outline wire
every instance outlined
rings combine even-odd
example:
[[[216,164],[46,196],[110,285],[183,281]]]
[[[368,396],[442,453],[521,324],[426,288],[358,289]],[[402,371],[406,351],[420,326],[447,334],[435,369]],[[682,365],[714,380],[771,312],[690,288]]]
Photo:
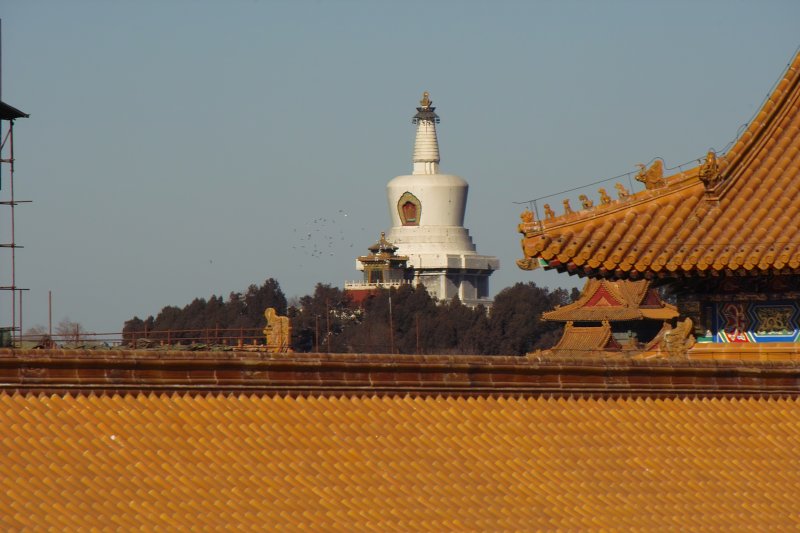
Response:
[[[761,111],[766,103],[772,95],[779,84],[785,77],[794,59],[800,52],[800,47],[799,45],[789,59],[780,75],[776,79],[756,110],[752,115],[750,119],[739,127],[733,139],[727,143],[725,147],[718,151],[711,149],[716,153],[726,153],[741,137],[753,120]],[[629,179],[638,171],[631,171],[616,176],[601,180],[533,199],[524,201],[514,201],[513,204],[520,205],[527,205],[535,206],[537,201],[559,196],[611,181],[627,177]],[[702,163],[703,158],[696,158],[672,167],[665,167],[666,172],[678,169],[683,172],[683,167],[689,164]],[[650,160],[646,166],[650,166],[655,160],[660,159],[664,162],[663,158],[657,156]]]
[[[627,177],[629,181],[632,176],[640,171],[630,171],[626,173],[593,182],[569,189],[536,198],[531,200],[511,202],[514,204],[520,205],[527,204],[532,204],[538,201],[585,189],[593,186]],[[697,164],[702,163],[703,158],[695,158],[680,164],[673,167],[665,167],[664,170],[669,171],[678,169],[683,172],[683,167],[692,164]],[[644,167],[648,167],[657,160],[665,161],[661,156],[655,156]],[[731,147],[740,134],[737,134],[737,138],[728,143],[723,151],[727,151],[727,147]],[[747,123],[742,126],[747,126]]]
[[[629,177],[638,171],[630,171],[630,172],[590,183],[548,195],[525,201],[511,202],[515,204],[530,204],[540,200],[542,200],[567,193],[584,189],[589,187],[625,177]]]

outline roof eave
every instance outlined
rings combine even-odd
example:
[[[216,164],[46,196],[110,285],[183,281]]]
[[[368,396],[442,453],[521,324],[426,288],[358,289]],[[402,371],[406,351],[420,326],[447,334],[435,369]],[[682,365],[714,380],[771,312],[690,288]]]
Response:
[[[5,120],[9,121],[14,120],[18,118],[28,118],[29,114],[25,113],[22,111],[4,102],[0,101],[0,120]]]

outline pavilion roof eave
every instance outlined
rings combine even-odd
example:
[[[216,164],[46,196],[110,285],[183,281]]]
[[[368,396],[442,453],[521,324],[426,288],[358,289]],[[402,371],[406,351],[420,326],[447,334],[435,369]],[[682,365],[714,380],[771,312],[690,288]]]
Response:
[[[594,207],[555,217],[536,222],[530,212],[524,213],[518,229],[523,235],[524,258],[517,263],[522,269],[544,268],[586,277],[606,277],[624,279],[655,279],[680,276],[696,277],[721,275],[729,271],[743,275],[794,270],[800,265],[800,235],[788,234],[780,229],[797,222],[800,210],[800,168],[786,161],[800,146],[800,56],[799,52],[771,95],[733,147],[719,159],[710,151],[701,167],[665,178],[646,190],[623,198]],[[737,224],[744,216],[749,222],[745,225]]]

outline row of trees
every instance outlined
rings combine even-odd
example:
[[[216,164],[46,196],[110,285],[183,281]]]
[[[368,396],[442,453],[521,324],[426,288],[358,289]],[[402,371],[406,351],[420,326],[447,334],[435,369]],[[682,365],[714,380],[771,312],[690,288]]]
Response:
[[[150,316],[143,320],[137,317],[125,322],[123,329],[123,341],[128,343],[145,338],[156,341],[167,341],[174,343],[197,341],[213,341],[231,337],[241,338],[247,341],[263,339],[261,332],[265,325],[264,310],[269,307],[275,308],[279,315],[287,314],[287,300],[277,281],[270,278],[260,286],[250,285],[244,293],[232,292],[226,300],[219,296],[212,296],[207,300],[203,298],[197,298],[182,308],[171,306],[163,307],[156,317]]]
[[[215,295],[207,300],[199,298],[182,308],[167,306],[156,316],[143,319],[136,317],[125,322],[123,334],[126,341],[145,338],[153,341],[186,342],[197,339],[198,331],[204,331],[206,339],[224,339],[226,335],[244,337],[245,341],[261,339],[260,330],[265,326],[264,309],[274,307],[280,315],[289,315],[292,325],[292,348],[299,352],[315,351],[345,353],[496,354],[523,354],[536,349],[550,347],[560,337],[560,325],[539,320],[542,312],[567,303],[577,297],[577,290],[570,293],[563,289],[550,290],[531,283],[519,283],[500,292],[490,310],[466,307],[457,300],[445,303],[437,303],[423,287],[405,286],[377,292],[359,307],[354,304],[342,289],[319,283],[313,293],[289,305],[276,280],[268,279],[261,287],[251,285],[245,293],[231,293],[226,301]]]

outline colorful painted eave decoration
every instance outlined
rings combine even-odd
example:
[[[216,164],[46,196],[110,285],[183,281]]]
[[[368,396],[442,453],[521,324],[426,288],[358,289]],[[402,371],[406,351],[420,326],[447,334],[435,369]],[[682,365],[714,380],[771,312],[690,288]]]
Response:
[[[707,333],[704,340],[722,343],[795,343],[800,339],[800,310],[796,301],[777,302],[732,302],[707,304],[705,312],[710,314],[711,321],[715,326],[715,331]]]

